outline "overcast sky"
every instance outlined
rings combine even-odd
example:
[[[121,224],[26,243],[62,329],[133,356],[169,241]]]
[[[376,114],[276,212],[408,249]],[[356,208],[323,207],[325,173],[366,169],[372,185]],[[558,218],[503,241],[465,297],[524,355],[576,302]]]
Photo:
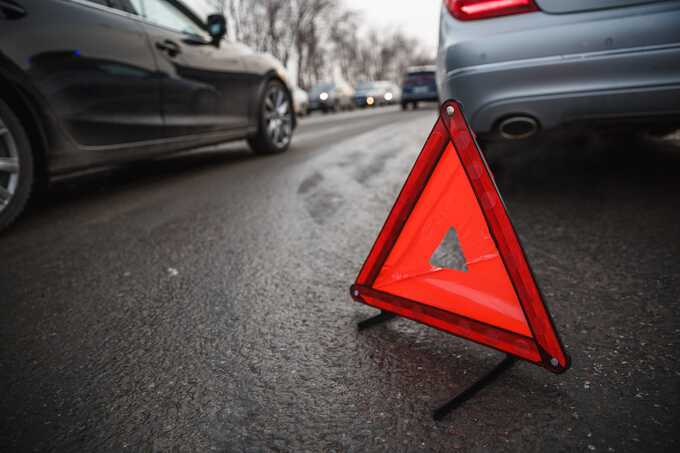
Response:
[[[415,1],[399,0],[344,0],[345,4],[352,9],[362,11],[366,23],[372,22],[380,27],[397,26],[408,34],[418,38],[434,53],[437,47],[439,16],[439,12],[442,2],[441,0],[419,0]]]

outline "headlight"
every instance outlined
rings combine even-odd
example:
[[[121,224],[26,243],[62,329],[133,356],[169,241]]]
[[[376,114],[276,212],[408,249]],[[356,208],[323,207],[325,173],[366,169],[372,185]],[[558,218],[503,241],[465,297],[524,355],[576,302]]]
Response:
[[[324,92],[322,92],[319,97],[320,97],[320,100],[324,101],[328,99],[328,93]]]
[[[369,104],[369,106],[374,104],[374,98],[370,96],[368,98],[367,96],[366,102],[368,106]]]
[[[386,94],[385,92],[384,98],[387,102],[388,101],[392,100],[393,96],[391,92],[387,92]]]

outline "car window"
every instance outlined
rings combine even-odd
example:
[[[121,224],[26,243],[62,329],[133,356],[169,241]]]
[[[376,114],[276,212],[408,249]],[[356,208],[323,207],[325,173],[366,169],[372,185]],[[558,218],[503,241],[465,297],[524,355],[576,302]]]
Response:
[[[112,7],[111,1],[109,0],[85,0],[88,1],[90,3],[92,3],[104,6],[111,7]]]
[[[84,0],[88,2],[126,12],[135,14],[139,14],[140,8],[136,8],[136,4],[142,0]]]
[[[143,9],[142,0],[118,0],[118,1],[123,9],[128,12],[131,13],[142,16],[143,14]]]
[[[415,84],[418,85],[433,85],[435,82],[435,76],[434,72],[426,71],[422,71],[420,72],[412,72],[407,74],[403,81],[404,84],[411,85]]]
[[[188,34],[199,36],[203,35],[199,27],[190,19],[179,10],[165,0],[143,0],[142,14],[146,19],[155,24]]]
[[[419,77],[417,76],[434,77],[435,75],[435,73],[430,71],[420,71],[418,72],[413,72],[407,73],[407,76],[410,77]]]
[[[319,84],[312,88],[311,93],[318,94],[322,92],[332,91],[334,89],[334,85],[331,83],[321,83],[323,84]]]

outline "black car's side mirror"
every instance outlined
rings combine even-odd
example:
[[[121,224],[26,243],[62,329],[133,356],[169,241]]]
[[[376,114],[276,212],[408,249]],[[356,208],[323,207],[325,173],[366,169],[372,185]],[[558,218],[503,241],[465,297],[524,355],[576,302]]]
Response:
[[[220,42],[226,34],[226,20],[224,15],[220,14],[212,14],[207,17],[206,23],[208,32],[211,37],[212,44],[218,47]]]

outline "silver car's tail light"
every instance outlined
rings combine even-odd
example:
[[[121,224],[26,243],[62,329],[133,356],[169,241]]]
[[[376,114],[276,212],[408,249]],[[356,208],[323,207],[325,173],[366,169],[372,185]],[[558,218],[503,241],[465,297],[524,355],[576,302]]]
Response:
[[[533,0],[444,0],[444,3],[451,15],[458,19],[463,21],[484,19],[501,16],[539,11],[538,7]]]

